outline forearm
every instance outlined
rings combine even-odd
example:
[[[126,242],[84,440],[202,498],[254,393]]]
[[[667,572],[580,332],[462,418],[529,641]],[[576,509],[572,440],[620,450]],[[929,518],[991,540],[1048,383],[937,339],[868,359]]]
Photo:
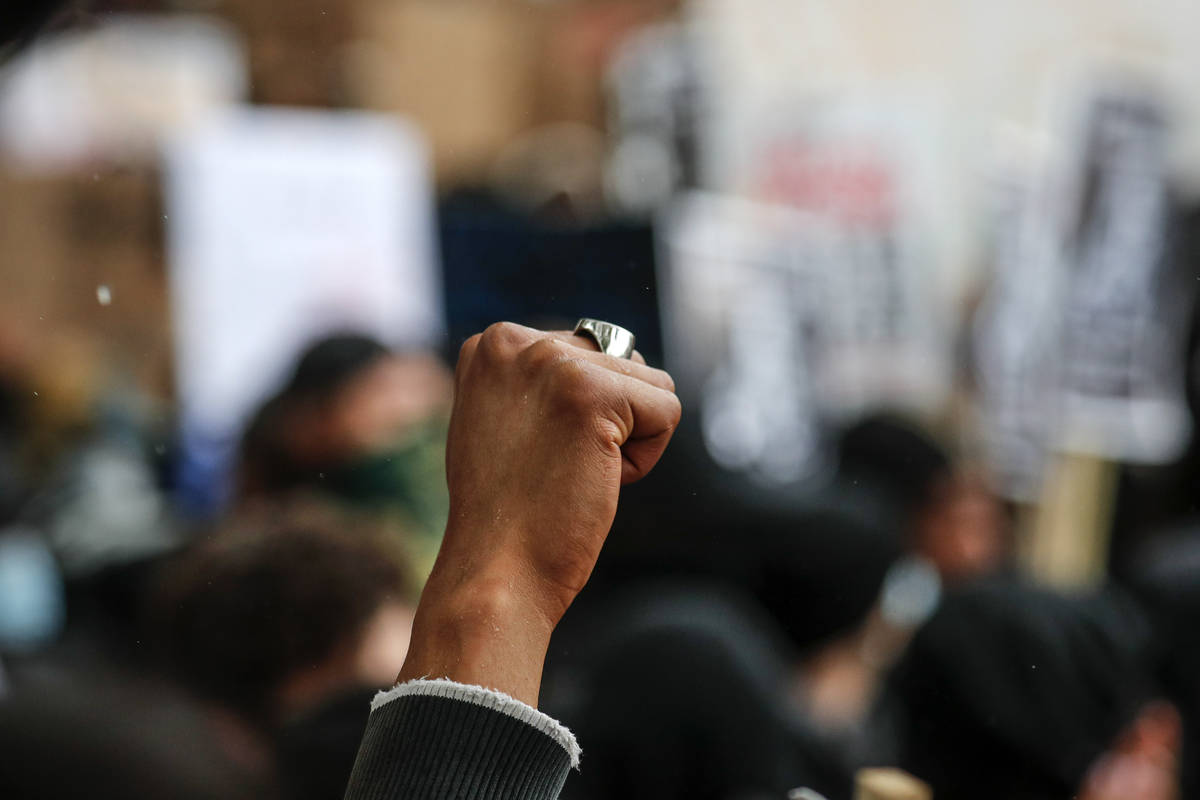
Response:
[[[512,324],[498,324],[463,343],[457,368],[455,403],[447,443],[447,478],[451,499],[451,522],[416,614],[410,648],[396,687],[372,713],[347,796],[353,800],[460,798],[471,799],[553,800],[579,754],[571,733],[536,709],[544,659],[553,628],[589,577],[614,518],[620,485],[639,479],[657,460],[679,421],[680,408],[670,376],[646,366],[635,352],[633,361],[602,354],[587,340],[564,333],[543,333]]]
[[[442,800],[450,797],[465,800],[555,800],[571,767],[578,764],[580,750],[569,730],[535,709],[545,654],[553,625],[524,592],[516,589],[517,581],[451,580],[436,572],[422,595],[408,655],[395,688],[377,697],[348,789],[347,800]]]

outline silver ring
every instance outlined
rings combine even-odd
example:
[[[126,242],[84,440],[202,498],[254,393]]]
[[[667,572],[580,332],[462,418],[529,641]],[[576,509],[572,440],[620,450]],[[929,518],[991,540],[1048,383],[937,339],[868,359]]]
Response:
[[[573,332],[577,335],[585,335],[592,339],[603,353],[620,358],[630,358],[634,352],[635,338],[631,332],[617,325],[599,320],[587,318],[581,318],[577,323]]]

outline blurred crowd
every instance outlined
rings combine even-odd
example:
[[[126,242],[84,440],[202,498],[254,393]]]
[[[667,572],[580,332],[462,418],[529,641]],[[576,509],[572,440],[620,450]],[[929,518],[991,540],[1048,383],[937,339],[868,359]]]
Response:
[[[5,771],[6,796],[75,796],[107,785],[114,796],[195,796],[340,797],[355,754],[372,694],[391,683],[406,651],[416,600],[446,519],[446,494],[442,463],[449,396],[449,375],[435,357],[395,353],[370,338],[348,334],[328,337],[305,352],[286,386],[264,404],[246,428],[239,451],[235,499],[219,522],[188,522],[171,509],[164,472],[154,466],[169,456],[158,431],[140,429],[121,416],[46,420],[41,433],[24,402],[6,406],[6,496],[0,636],[6,653],[4,732],[9,765],[26,764],[29,770]],[[77,746],[79,760],[98,771],[63,770],[50,763],[48,752]],[[26,394],[25,378],[6,374],[6,397]]]
[[[1183,521],[1142,549],[1121,580],[1081,594],[1040,588],[1016,569],[1012,509],[989,491],[987,480],[910,419],[879,413],[837,433],[834,473],[801,503],[766,504],[711,468],[697,470],[699,439],[684,432],[645,486],[627,489],[608,555],[554,637],[541,707],[571,724],[587,747],[584,769],[568,782],[567,797],[780,797],[802,785],[832,798],[850,796],[854,773],[864,766],[899,765],[930,784],[938,797],[1189,797],[1197,690],[1193,633],[1200,542]],[[5,373],[5,524],[0,542],[0,630],[5,672],[0,717],[6,797],[149,796],[333,798],[342,794],[374,692],[389,685],[404,657],[415,601],[447,514],[442,460],[450,394],[448,369],[430,354],[397,353],[366,336],[338,333],[313,344],[299,357],[285,386],[254,413],[239,443],[234,500],[220,519],[200,525],[171,511],[160,430],[141,428],[117,412],[40,418],[28,375]]]
[[[406,653],[415,608],[448,518],[444,461],[456,346],[497,318],[562,329],[584,314],[629,326],[649,362],[673,371],[685,406],[682,427],[654,473],[626,490],[598,569],[553,636],[539,707],[577,732],[585,757],[563,792],[567,800],[855,798],[1200,799],[1200,306],[1200,221],[1170,131],[1186,137],[1190,118],[1166,88],[1121,81],[1080,92],[1077,131],[1050,147],[1028,132],[1007,141],[1021,163],[987,184],[975,247],[963,246],[956,187],[923,174],[930,128],[912,116],[837,104],[861,85],[809,86],[751,136],[737,81],[780,71],[769,34],[746,22],[720,47],[713,27],[771,6],[714,2],[320,2],[103,0],[66,14],[57,33],[0,72],[0,742],[0,797],[341,798],[375,693],[392,684]],[[429,214],[386,206],[383,238],[413,256],[392,306],[387,281],[350,263],[357,227],[299,278],[266,257],[235,262],[252,310],[238,319],[236,286],[201,302],[183,292],[213,253],[240,253],[242,229],[211,224],[171,142],[217,110],[284,105],[401,115],[424,138],[412,196],[434,198]],[[855,794],[855,776],[870,767],[899,767],[923,783],[910,794]],[[271,329],[254,315],[307,280],[313,290]],[[422,331],[379,321],[409,301],[420,308]],[[324,183],[338,199],[365,193],[351,169]],[[250,220],[255,202],[218,195],[214,207]],[[204,251],[196,232],[225,232],[234,249]],[[308,258],[312,239],[282,242],[280,260]],[[213,385],[236,400],[218,417],[204,403]],[[751,34],[763,36],[761,63],[743,51]],[[221,355],[247,366],[217,380]],[[944,266],[970,251],[979,270]],[[221,342],[206,362],[193,342]]]

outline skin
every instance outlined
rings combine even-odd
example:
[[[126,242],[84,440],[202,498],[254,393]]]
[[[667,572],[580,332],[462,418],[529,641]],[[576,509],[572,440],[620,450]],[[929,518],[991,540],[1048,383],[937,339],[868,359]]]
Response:
[[[552,630],[589,577],[614,518],[621,486],[642,478],[659,459],[678,424],[681,411],[670,375],[647,366],[638,353],[630,361],[601,354],[590,340],[563,332],[545,332],[500,322],[468,340],[460,350],[447,448],[447,470],[451,513],[444,541],[416,613],[410,648],[398,681],[441,677],[498,690],[532,706],[537,703],[544,658]]]
[[[1079,800],[1178,800],[1179,757],[1182,740],[1182,723],[1176,709],[1168,703],[1157,702],[1147,705],[1109,751],[1093,765],[1078,796]]]

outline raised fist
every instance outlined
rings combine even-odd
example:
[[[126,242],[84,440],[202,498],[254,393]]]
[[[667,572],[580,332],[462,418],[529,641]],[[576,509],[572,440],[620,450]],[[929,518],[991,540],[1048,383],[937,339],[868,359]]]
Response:
[[[681,409],[669,374],[646,366],[639,355],[624,360],[598,352],[590,340],[564,332],[545,332],[500,322],[467,341],[460,350],[447,451],[447,470],[451,507],[445,539],[418,612],[412,650],[400,678],[443,677],[499,688],[533,705],[548,636],[590,574],[614,518],[620,487],[645,475],[659,459],[678,423]],[[518,667],[512,681],[473,674],[479,661]],[[530,665],[524,660],[535,655],[537,677],[529,687]]]

